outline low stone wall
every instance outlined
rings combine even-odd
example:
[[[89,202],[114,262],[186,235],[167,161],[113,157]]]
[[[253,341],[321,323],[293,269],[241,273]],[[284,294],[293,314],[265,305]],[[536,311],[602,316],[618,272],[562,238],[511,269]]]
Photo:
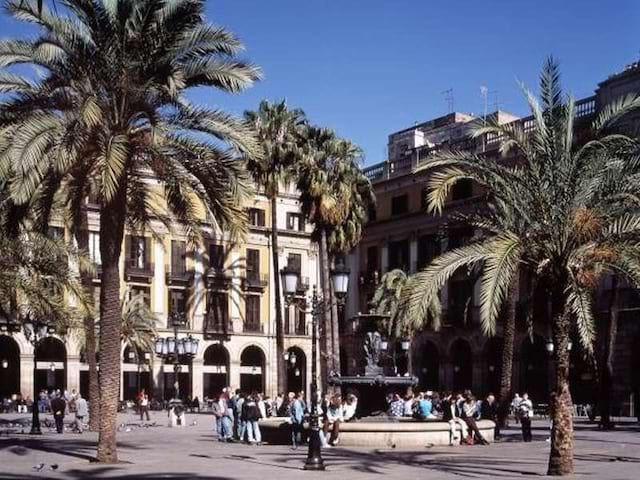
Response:
[[[423,421],[407,418],[397,418],[382,419],[377,417],[373,419],[362,419],[341,424],[339,441],[340,446],[353,447],[411,448],[450,444],[450,429],[448,423],[436,420]],[[277,444],[286,444],[291,442],[291,430],[290,425],[285,418],[273,417],[259,422],[263,438],[267,442]],[[476,423],[484,438],[490,442],[494,441],[494,422],[487,420],[481,420]]]

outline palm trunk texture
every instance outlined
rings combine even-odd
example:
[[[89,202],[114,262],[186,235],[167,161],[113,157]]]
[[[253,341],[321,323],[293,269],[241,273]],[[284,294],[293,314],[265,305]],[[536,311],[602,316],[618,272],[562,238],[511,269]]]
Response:
[[[573,474],[574,470],[572,410],[572,401],[569,382],[570,354],[568,347],[570,328],[570,321],[565,309],[565,303],[564,288],[558,288],[552,294],[552,331],[554,347],[553,357],[555,369],[555,388],[551,395],[549,404],[552,422],[551,441],[548,469],[548,475],[560,476]]]
[[[508,417],[510,404],[512,396],[512,386],[513,358],[516,324],[517,304],[519,296],[519,280],[517,273],[510,289],[503,329],[503,342],[501,356],[501,369],[500,386],[498,408],[498,423],[501,429],[506,427],[506,421]]]
[[[99,405],[99,386],[96,353],[95,319],[88,315],[83,318],[83,323],[85,339],[85,355],[87,363],[89,367],[89,403],[90,407],[89,426],[90,430],[94,431],[98,431],[100,414]],[[88,215],[86,205],[83,204],[75,231],[75,236],[79,249],[88,253],[89,247]],[[90,304],[93,308],[94,298],[94,286],[91,274],[86,272],[81,272],[81,282]]]
[[[326,232],[322,229],[320,243],[320,260],[323,304],[322,305],[322,313],[320,339],[320,370],[321,374],[320,383],[322,392],[326,392],[328,374],[331,368],[333,358],[332,343],[331,298],[331,293],[327,244]]]
[[[599,401],[600,421],[601,428],[605,429],[609,429],[613,428],[610,415],[611,411],[611,399],[613,372],[613,362],[614,348],[616,340],[618,327],[619,305],[619,291],[617,279],[614,275],[612,282],[612,297],[609,306],[609,316],[606,328],[603,357],[600,379],[600,397]]]
[[[286,393],[287,385],[286,365],[284,359],[284,338],[282,301],[280,277],[277,224],[277,199],[275,195],[271,200],[271,210],[272,226],[271,231],[273,268],[274,274],[275,317],[276,327],[276,349],[277,381],[277,388],[279,393]]]
[[[126,214],[126,185],[122,185],[111,203],[101,210],[100,225],[100,249],[103,268],[100,298],[100,327],[99,344],[101,367],[99,371],[100,393],[100,410],[97,460],[102,463],[114,463],[118,462],[116,432],[121,369],[120,362],[121,327],[120,286],[120,270],[119,266]]]

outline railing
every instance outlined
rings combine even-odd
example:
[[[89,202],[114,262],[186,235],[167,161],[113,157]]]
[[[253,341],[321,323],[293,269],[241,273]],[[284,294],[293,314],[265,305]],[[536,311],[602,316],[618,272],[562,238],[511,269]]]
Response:
[[[300,276],[298,280],[297,289],[298,292],[306,292],[309,288],[309,278]]]
[[[189,270],[183,269],[173,270],[166,272],[165,277],[166,283],[170,285],[171,284],[179,283],[183,284],[190,283],[194,276],[194,272]]]
[[[378,284],[380,279],[380,272],[377,270],[365,270],[360,272],[359,280],[361,285],[366,286],[374,286]]]
[[[248,333],[264,333],[264,329],[262,324],[258,323],[243,323],[243,332]]]
[[[372,182],[382,180],[386,177],[385,173],[387,166],[387,162],[382,162],[363,169],[363,172],[368,179]]]
[[[407,174],[413,169],[412,160],[416,154],[416,166],[421,166],[428,162],[433,155],[446,149],[452,150],[469,151],[481,153],[494,151],[499,148],[503,140],[501,136],[494,133],[489,133],[476,138],[464,137],[434,146],[422,146],[405,152],[405,156],[396,160],[388,160],[365,168],[363,172],[371,182],[381,181],[392,177]],[[592,96],[579,100],[575,104],[575,119],[581,119],[594,115],[596,111],[596,97]],[[518,127],[526,134],[535,131],[535,121],[531,115],[511,122],[511,126]]]
[[[147,261],[140,265],[137,261],[129,261],[125,263],[125,275],[129,277],[152,278],[154,275],[154,266],[153,262]]]
[[[249,288],[263,288],[267,286],[268,282],[268,274],[263,274],[256,272],[247,272],[245,279],[245,286]]]
[[[218,318],[214,312],[208,312],[205,317],[204,330],[207,333],[229,333],[233,332],[233,323],[227,318]]]

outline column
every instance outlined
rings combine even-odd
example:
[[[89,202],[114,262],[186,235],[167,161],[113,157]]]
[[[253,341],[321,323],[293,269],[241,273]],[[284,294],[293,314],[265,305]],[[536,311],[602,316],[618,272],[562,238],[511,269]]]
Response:
[[[164,381],[163,368],[163,362],[160,358],[155,358],[151,370],[151,389],[150,396],[158,400],[162,400],[163,398]]]
[[[194,358],[191,365],[192,369],[192,393],[191,391],[192,398],[198,397],[201,403],[204,397],[203,392],[203,359],[199,358]]]
[[[34,358],[33,353],[22,353],[20,357],[20,390],[23,396],[28,396],[35,400],[34,397]]]
[[[70,392],[74,390],[79,393],[80,389],[80,357],[76,356],[68,355],[67,358],[66,370],[67,380],[66,378],[67,390]]]
[[[166,301],[165,300],[165,279],[164,248],[162,243],[154,239],[154,263],[153,294],[154,301],[152,307],[154,313],[161,319],[166,319],[165,310],[168,310]]]
[[[241,317],[240,306],[241,294],[240,294],[242,285],[240,275],[241,252],[234,248],[230,253],[230,260],[232,268],[232,276],[230,294],[231,321],[234,326],[240,321]],[[243,264],[246,264],[246,258],[244,258]]]
[[[204,282],[205,281],[204,276],[203,251],[202,247],[197,247],[194,253],[195,258],[194,275],[194,285],[193,298],[194,302],[193,321],[193,329],[198,330],[202,330],[203,326],[203,317],[206,311],[205,293]]]
[[[230,355],[229,376],[229,384],[234,390],[240,388],[240,357],[235,358]],[[230,354],[232,353],[230,350]]]
[[[417,237],[414,232],[409,239],[409,268],[411,273],[417,272],[418,252],[418,246]]]
[[[385,240],[381,250],[381,267],[380,276],[381,276],[387,271],[389,263],[388,252],[388,242]]]

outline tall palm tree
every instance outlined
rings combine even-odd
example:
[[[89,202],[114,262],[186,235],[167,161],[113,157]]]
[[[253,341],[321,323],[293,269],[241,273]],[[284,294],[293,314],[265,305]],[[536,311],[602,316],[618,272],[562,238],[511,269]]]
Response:
[[[404,298],[410,319],[423,324],[429,307],[435,305],[434,324],[438,324],[438,292],[456,270],[469,265],[481,265],[480,312],[482,328],[487,335],[494,335],[496,328],[496,321],[521,264],[532,270],[544,291],[550,310],[550,326],[554,346],[555,386],[549,402],[553,424],[548,472],[551,476],[573,473],[572,401],[569,386],[569,337],[574,328],[585,352],[593,353],[594,323],[592,308],[593,290],[604,272],[614,272],[625,276],[636,285],[640,285],[640,218],[638,210],[640,164],[635,141],[626,136],[609,134],[622,115],[640,106],[638,99],[624,98],[606,107],[586,130],[577,134],[574,124],[576,114],[573,98],[565,99],[562,93],[557,63],[551,58],[546,62],[540,77],[540,102],[526,89],[526,97],[533,114],[533,129],[525,133],[521,124],[498,125],[496,121],[475,130],[474,135],[493,134],[502,139],[501,151],[518,153],[516,164],[489,161],[470,152],[452,151],[439,153],[425,168],[433,171],[428,184],[430,211],[442,212],[450,187],[461,179],[471,179],[487,190],[487,204],[475,214],[463,215],[465,221],[483,233],[469,244],[444,253],[411,279]]]
[[[359,165],[361,150],[351,142],[337,137],[334,132],[328,129],[310,126],[306,128],[301,144],[302,159],[298,167],[298,189],[301,193],[301,201],[303,213],[314,225],[314,231],[312,236],[319,246],[323,297],[323,319],[321,335],[325,354],[321,361],[323,379],[331,371],[339,372],[340,367],[339,346],[339,331],[337,309],[331,295],[330,276],[331,257],[337,254],[347,252],[358,243],[369,207],[374,201],[371,183],[361,172]]]
[[[261,156],[248,158],[247,167],[257,185],[263,188],[266,196],[270,200],[271,218],[271,230],[273,281],[275,300],[276,354],[278,392],[285,392],[287,375],[284,357],[284,335],[278,250],[277,209],[277,198],[280,186],[292,178],[294,164],[297,158],[297,144],[301,128],[304,124],[305,120],[304,112],[299,109],[289,109],[284,100],[274,104],[264,99],[260,104],[258,110],[245,112],[245,118],[255,128],[262,151]]]
[[[37,81],[21,76],[2,77],[3,89],[14,94],[0,106],[0,127],[5,135],[14,135],[16,140],[3,156],[2,172],[11,172],[12,195],[16,203],[27,202],[50,167],[64,175],[83,161],[98,189],[102,270],[100,305],[100,428],[97,459],[102,462],[117,462],[116,421],[120,374],[120,256],[126,221],[136,227],[149,221],[152,212],[160,212],[183,224],[191,238],[198,239],[198,212],[204,210],[207,220],[217,228],[241,234],[246,224],[241,204],[250,192],[244,167],[235,153],[258,155],[251,127],[221,111],[191,105],[184,93],[193,87],[212,87],[227,92],[240,92],[260,77],[258,68],[236,58],[243,46],[234,35],[203,20],[204,0],[178,0],[167,2],[160,0],[67,0],[65,12],[38,7],[33,0],[8,0],[5,9],[18,20],[34,23],[39,29],[39,38],[0,41],[0,65],[4,67],[22,63],[36,66],[43,72]],[[81,121],[61,126],[60,117],[67,111],[76,112]],[[160,191],[147,180],[151,176],[161,181]],[[82,138],[80,151],[70,138]]]

